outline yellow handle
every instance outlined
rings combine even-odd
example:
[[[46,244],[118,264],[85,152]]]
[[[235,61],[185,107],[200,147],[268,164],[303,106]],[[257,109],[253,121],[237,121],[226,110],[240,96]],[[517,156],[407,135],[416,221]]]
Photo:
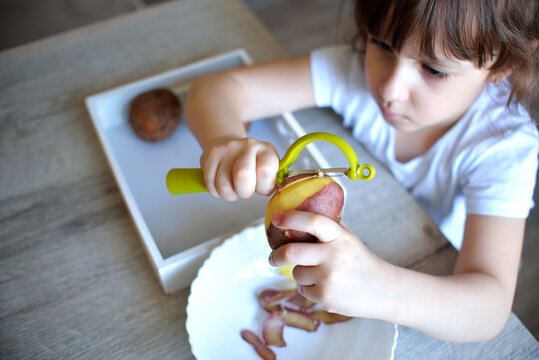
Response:
[[[288,169],[294,162],[297,158],[299,154],[309,143],[317,140],[321,140],[329,142],[340,148],[346,156],[351,166],[347,171],[347,176],[351,179],[357,179],[368,180],[374,177],[375,173],[375,168],[370,164],[359,165],[357,157],[354,151],[349,144],[339,137],[330,133],[316,132],[304,136],[295,141],[290,147],[280,162],[276,180],[276,185],[282,184],[288,173]],[[183,169],[178,168],[169,170],[166,179],[166,184],[170,193],[175,194],[183,194],[190,193],[207,192],[204,182],[203,173],[201,169],[195,168],[187,168]],[[364,170],[368,171],[367,175],[364,174]]]
[[[347,176],[351,179],[355,180],[356,179],[368,180],[374,177],[375,173],[375,168],[370,164],[359,165],[357,157],[354,151],[346,141],[339,137],[333,134],[322,132],[315,132],[301,137],[292,144],[280,162],[276,182],[277,185],[283,182],[288,173],[288,169],[294,162],[297,158],[299,154],[309,143],[317,140],[321,140],[329,142],[337,146],[346,156],[351,166],[347,172]],[[364,175],[364,170],[368,170],[368,174]]]
[[[206,192],[207,188],[205,187],[204,182],[203,173],[201,169],[195,168],[190,168],[182,169],[176,168],[178,169],[171,169],[168,173],[166,177],[166,184],[168,189],[170,193],[175,194],[195,193],[202,192]]]

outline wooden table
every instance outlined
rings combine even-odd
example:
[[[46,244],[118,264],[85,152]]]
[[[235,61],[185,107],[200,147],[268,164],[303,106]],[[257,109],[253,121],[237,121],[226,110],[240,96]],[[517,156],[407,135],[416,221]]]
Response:
[[[89,95],[221,52],[240,47],[245,47],[255,62],[285,57],[285,52],[258,20],[244,5],[233,0],[181,0],[80,29],[0,53],[0,283],[0,357],[31,359],[83,358],[192,359],[185,323],[188,288],[171,295],[164,295],[146,257],[108,165],[84,104],[84,99]],[[456,253],[421,209],[379,164],[376,180],[348,188],[346,222],[376,253],[393,263],[432,273],[445,274],[450,272]],[[465,359],[490,358],[538,358],[539,345],[515,316],[511,316],[502,333],[489,343],[457,344],[439,341],[401,326],[396,359],[438,358]],[[327,110],[307,109],[295,114],[307,131],[332,131],[354,145],[360,158],[377,165],[340,125],[340,119]],[[337,149],[328,149],[326,155],[333,165],[343,165]]]

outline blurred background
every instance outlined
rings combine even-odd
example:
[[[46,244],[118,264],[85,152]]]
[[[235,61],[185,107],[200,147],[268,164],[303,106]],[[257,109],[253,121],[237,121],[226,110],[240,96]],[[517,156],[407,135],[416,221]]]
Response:
[[[166,2],[183,0],[0,0],[0,51],[9,50],[37,40],[92,24],[98,26],[99,22],[150,8]],[[347,40],[350,35],[351,24],[350,13],[352,8],[351,0],[238,0],[249,6],[269,29],[291,56],[304,54],[315,48]],[[513,310],[535,337],[539,339],[539,188],[536,183],[535,200],[537,206],[530,214],[527,224],[525,242]],[[535,101],[533,112],[534,119],[538,121],[539,100]]]

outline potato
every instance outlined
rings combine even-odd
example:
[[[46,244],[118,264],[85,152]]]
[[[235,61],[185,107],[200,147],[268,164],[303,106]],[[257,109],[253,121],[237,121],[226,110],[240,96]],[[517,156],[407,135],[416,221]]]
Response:
[[[276,227],[272,224],[272,220],[275,214],[284,210],[298,210],[307,211],[326,216],[335,221],[340,221],[341,214],[344,204],[344,192],[341,186],[330,177],[317,175],[309,176],[302,175],[293,177],[288,179],[282,184],[278,188],[276,192],[269,201],[265,216],[265,225],[266,233],[270,247],[275,249],[282,245],[292,242],[316,242],[317,238],[310,234],[303,232],[286,229],[281,229]]]
[[[180,121],[182,110],[180,99],[172,92],[169,89],[163,88],[148,91],[141,94],[134,98],[130,105],[129,116],[129,121],[135,132],[142,139],[153,142],[161,141],[169,137],[176,128]]]

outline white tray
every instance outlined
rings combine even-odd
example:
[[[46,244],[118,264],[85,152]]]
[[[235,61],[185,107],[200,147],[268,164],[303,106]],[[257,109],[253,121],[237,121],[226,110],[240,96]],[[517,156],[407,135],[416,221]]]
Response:
[[[231,203],[211,197],[208,193],[173,195],[167,191],[165,181],[167,172],[172,168],[199,167],[201,149],[183,120],[170,138],[158,143],[145,142],[135,135],[128,121],[128,108],[131,101],[139,93],[155,88],[184,82],[188,84],[190,80],[202,74],[252,64],[249,56],[242,48],[199,61],[85,98],[86,104],[99,138],[122,194],[139,233],[145,250],[165,292],[170,293],[188,286],[195,277],[198,269],[213,249],[232,234],[249,225],[261,222],[267,205],[268,198],[256,195],[252,198]],[[291,143],[305,133],[291,113],[285,113],[280,116],[251,123],[248,135],[274,144],[282,157]],[[322,168],[329,166],[315,146],[311,143],[300,155],[293,168]]]

